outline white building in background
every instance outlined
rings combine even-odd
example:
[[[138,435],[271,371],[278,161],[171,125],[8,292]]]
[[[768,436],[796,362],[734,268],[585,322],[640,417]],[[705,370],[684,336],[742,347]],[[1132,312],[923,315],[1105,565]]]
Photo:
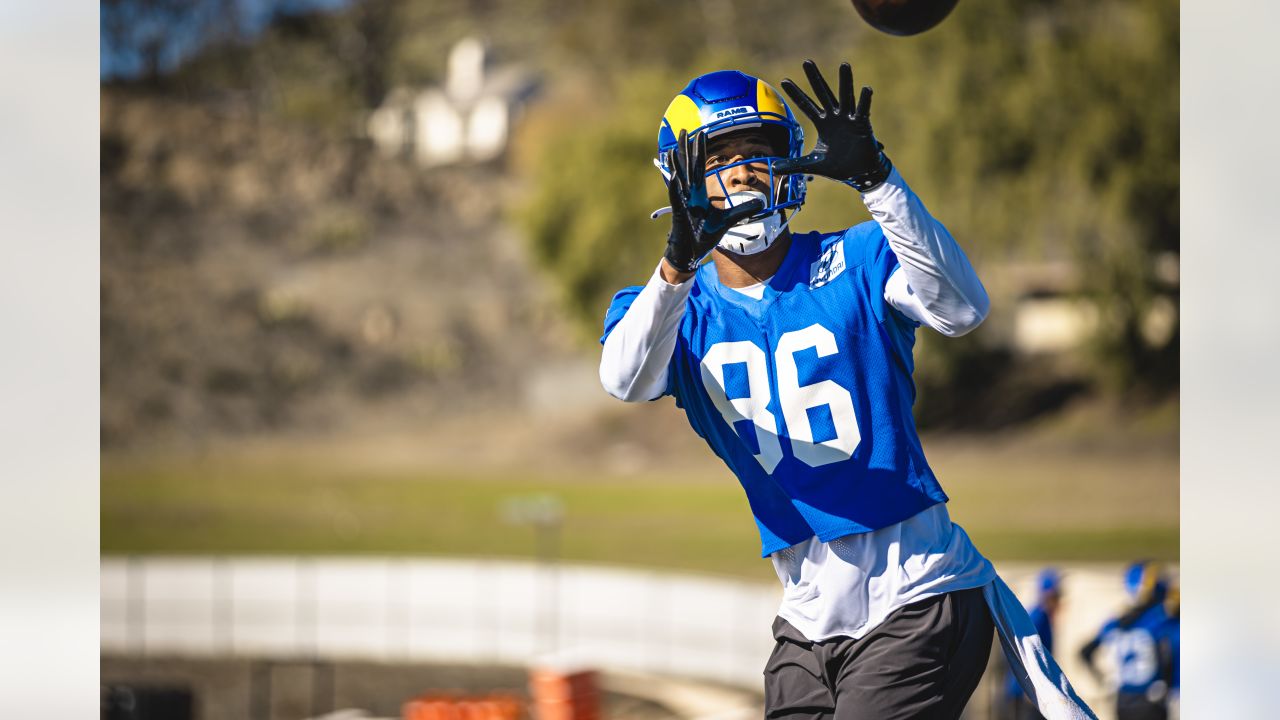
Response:
[[[382,152],[390,156],[410,155],[424,166],[441,166],[465,161],[480,162],[497,159],[506,148],[514,118],[537,86],[530,74],[517,67],[492,67],[487,49],[479,39],[468,37],[459,42],[450,50],[444,86],[423,89],[397,88],[390,92],[382,105],[371,113],[366,124],[366,132]]]

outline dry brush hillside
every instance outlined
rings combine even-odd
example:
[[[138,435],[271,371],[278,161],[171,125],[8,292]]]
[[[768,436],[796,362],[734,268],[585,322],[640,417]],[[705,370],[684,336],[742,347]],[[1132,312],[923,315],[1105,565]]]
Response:
[[[511,184],[494,168],[426,172],[400,160],[381,158],[360,140],[323,136],[280,124],[232,100],[180,101],[131,89],[104,87],[101,100],[101,398],[104,447],[278,432],[333,431],[372,421],[423,422],[521,395],[522,368],[567,354],[572,344],[557,323],[544,287],[527,266],[519,242],[501,221],[503,199]]]

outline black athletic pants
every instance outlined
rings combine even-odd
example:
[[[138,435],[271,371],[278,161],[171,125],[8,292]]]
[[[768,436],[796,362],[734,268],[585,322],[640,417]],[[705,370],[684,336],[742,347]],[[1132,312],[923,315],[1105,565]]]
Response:
[[[896,610],[869,634],[856,640],[841,636],[813,644],[782,618],[776,618],[773,628],[776,646],[765,668],[766,717],[790,720],[952,720],[958,718],[986,668],[993,637],[993,624],[980,588],[939,595]]]
[[[1119,693],[1117,697],[1116,707],[1118,720],[1166,720],[1168,716],[1167,706],[1163,699],[1159,701],[1151,701],[1143,694]]]

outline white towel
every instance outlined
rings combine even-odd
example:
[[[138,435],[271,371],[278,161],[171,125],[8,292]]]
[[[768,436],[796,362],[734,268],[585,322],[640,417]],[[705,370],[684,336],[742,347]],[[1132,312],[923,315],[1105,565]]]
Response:
[[[1047,720],[1098,720],[1096,716],[1074,690],[1064,673],[1044,646],[1025,608],[1004,581],[998,577],[983,587],[984,596],[989,608],[1005,655],[1024,692]]]

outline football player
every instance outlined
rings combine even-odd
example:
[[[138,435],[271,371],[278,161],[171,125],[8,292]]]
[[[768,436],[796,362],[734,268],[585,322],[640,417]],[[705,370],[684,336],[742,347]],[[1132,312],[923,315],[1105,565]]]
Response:
[[[1140,560],[1125,571],[1124,583],[1129,605],[1120,616],[1107,621],[1095,637],[1081,649],[1081,657],[1095,674],[1100,674],[1094,665],[1095,653],[1102,647],[1110,655],[1114,669],[1110,687],[1115,691],[1117,720],[1167,720],[1169,695],[1173,683],[1172,632],[1177,626],[1170,623],[1165,604],[1168,585],[1157,564]]]
[[[834,93],[811,60],[803,65],[815,98],[787,79],[781,86],[817,129],[816,144],[806,155],[803,132],[786,103],[768,83],[740,72],[723,70],[696,77],[671,102],[660,122],[656,163],[668,186],[670,224],[666,251],[646,285],[619,291],[606,312],[600,378],[609,393],[625,401],[647,401],[671,394],[695,430],[740,479],[759,530],[762,556],[770,558],[785,591],[773,629],[776,644],[765,670],[766,706],[770,718],[958,718],[986,667],[994,626],[1027,691],[1049,718],[1092,717],[1041,644],[1025,611],[947,512],[947,498],[925,458],[913,421],[912,345],[920,325],[951,337],[972,331],[988,314],[988,296],[960,246],[910,189],[871,131],[871,89],[864,87],[855,103],[851,68],[844,64]],[[787,224],[803,204],[808,175],[825,177],[857,190],[874,220],[837,232],[792,234]]]

